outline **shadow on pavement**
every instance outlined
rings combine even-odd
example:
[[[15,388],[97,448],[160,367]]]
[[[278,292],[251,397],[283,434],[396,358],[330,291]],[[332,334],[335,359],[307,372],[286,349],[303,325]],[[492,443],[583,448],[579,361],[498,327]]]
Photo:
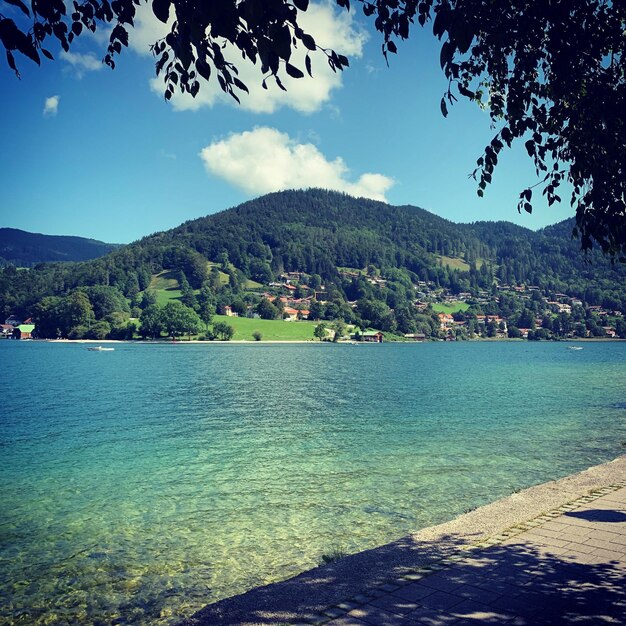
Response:
[[[474,552],[464,561],[404,586],[374,601],[374,607],[388,607],[369,616],[367,610],[353,623],[380,626],[400,624],[426,624],[434,626],[460,619],[455,626],[470,624],[515,624],[519,626],[583,624],[590,626],[626,623],[626,565],[591,554],[560,549],[558,556],[544,546],[519,541]],[[445,557],[466,547],[466,543],[455,536],[447,535],[434,542],[416,541],[408,537],[394,543],[347,557],[336,563],[311,570],[286,581],[270,585],[209,605],[184,622],[180,626],[275,625],[301,621],[358,594],[364,594],[378,585],[398,578],[412,569]],[[622,521],[623,513],[604,510],[590,510],[572,515],[593,521]],[[398,599],[397,608],[393,608],[394,599]]]
[[[586,520],[585,521],[615,523],[626,522],[626,513],[611,510],[599,509],[590,509],[592,510],[578,511],[574,511],[565,513],[565,516]]]

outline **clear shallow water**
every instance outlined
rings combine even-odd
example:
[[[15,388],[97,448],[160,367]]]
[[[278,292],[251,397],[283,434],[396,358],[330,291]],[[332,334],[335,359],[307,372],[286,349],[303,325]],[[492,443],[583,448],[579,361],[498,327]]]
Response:
[[[582,351],[569,351],[564,343],[481,343],[389,345],[118,345],[113,353],[89,353],[83,345],[0,341],[0,365],[5,374],[0,417],[0,624],[170,624],[205,604],[268,582],[283,579],[319,563],[321,554],[335,548],[350,552],[373,547],[425,526],[435,524],[520,488],[572,473],[622,454],[626,433],[626,343],[587,343]]]

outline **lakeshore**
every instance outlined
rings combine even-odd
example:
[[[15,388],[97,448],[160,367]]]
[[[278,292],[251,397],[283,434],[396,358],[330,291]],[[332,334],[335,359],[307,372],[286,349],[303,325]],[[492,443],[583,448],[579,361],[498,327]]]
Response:
[[[423,529],[392,543],[345,557],[336,562],[307,571],[291,579],[252,590],[244,594],[209,605],[190,618],[181,622],[179,626],[259,626],[283,624],[377,624],[376,615],[387,624],[415,623],[401,617],[411,606],[407,592],[391,596],[392,592],[463,560],[476,560],[485,556],[479,551],[515,541],[515,536],[555,518],[561,513],[572,510],[626,485],[626,454],[611,461],[569,476],[525,489],[439,525]],[[431,610],[428,624],[447,624],[444,615],[439,622]],[[405,608],[394,612],[390,609],[391,600]],[[557,540],[548,546],[554,550],[560,545]],[[479,617],[475,623],[497,623],[488,619],[482,622]],[[621,550],[623,559],[624,546],[616,543],[615,548]],[[626,514],[622,513],[619,518],[623,527]],[[389,595],[386,602],[376,600]]]
[[[313,339],[300,340],[296,339],[282,340],[274,339],[257,341],[253,340],[247,340],[231,339],[227,341],[215,340],[205,340],[180,338],[175,340],[168,339],[146,340],[139,339],[129,340],[104,339],[100,340],[94,339],[36,339],[26,340],[26,342],[42,342],[54,344],[105,344],[132,345],[136,344],[147,345],[170,345],[174,344],[191,345],[253,345],[286,344],[327,345],[331,344],[348,345],[378,345],[373,342],[360,342],[340,340],[336,342]],[[572,343],[582,345],[596,343],[624,343],[626,339],[620,338],[599,338],[573,338],[543,341],[542,343],[554,343],[566,345]],[[516,338],[475,338],[458,341],[469,343],[522,343],[528,340]],[[431,343],[444,343],[443,340],[429,340],[419,341],[407,340],[401,341],[395,340],[383,342],[397,345],[407,345]]]

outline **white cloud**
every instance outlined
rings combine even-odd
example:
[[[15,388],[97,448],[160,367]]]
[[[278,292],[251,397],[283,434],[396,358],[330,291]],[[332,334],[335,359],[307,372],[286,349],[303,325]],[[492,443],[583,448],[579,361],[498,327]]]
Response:
[[[48,117],[55,116],[58,111],[58,107],[60,99],[60,96],[57,95],[46,98],[43,111],[43,116]]]
[[[154,58],[150,50],[150,46],[154,44],[157,40],[164,38],[171,30],[171,26],[174,20],[174,11],[170,6],[170,19],[166,25],[155,17],[150,4],[135,6],[136,11],[134,22],[134,28],[128,29],[129,33],[129,47],[139,54]]]
[[[61,58],[72,66],[75,70],[78,78],[82,78],[87,71],[99,71],[103,66],[101,59],[99,59],[91,52],[85,54],[70,52],[61,52]]]
[[[318,52],[312,54],[312,79],[305,74],[305,78],[295,79],[285,75],[282,81],[288,92],[282,91],[271,78],[267,82],[268,90],[263,89],[259,62],[255,65],[250,62],[244,62],[238,49],[229,44],[223,49],[224,57],[234,62],[239,70],[239,77],[246,85],[251,93],[240,93],[241,109],[259,113],[272,113],[283,106],[287,106],[303,113],[311,113],[320,109],[331,98],[331,92],[342,85],[342,72],[332,72],[324,54]],[[304,31],[312,35],[319,46],[332,49],[351,58],[361,57],[367,34],[354,22],[354,13],[337,9],[327,0],[320,3],[311,3],[307,11],[300,14],[299,22]],[[149,8],[137,10],[136,27],[131,34],[130,45],[134,50],[142,54],[149,54],[149,45],[169,33],[169,28],[156,19]],[[237,104],[232,98],[221,91],[215,75],[210,82],[202,81],[200,92],[194,99],[188,94],[176,93],[171,101],[175,110],[196,110],[203,107],[211,107],[218,103]],[[292,54],[292,63],[304,71],[305,47],[301,45]],[[163,77],[156,77],[150,80],[151,89],[162,96],[164,89]]]
[[[253,130],[231,135],[226,139],[214,142],[201,151],[200,156],[208,172],[224,179],[252,195],[257,195],[287,189],[317,187],[345,192],[351,195],[385,201],[385,194],[394,183],[393,179],[378,173],[364,173],[354,183],[348,179],[349,169],[341,156],[329,161],[312,143],[298,143],[286,134],[269,127],[258,127]]]

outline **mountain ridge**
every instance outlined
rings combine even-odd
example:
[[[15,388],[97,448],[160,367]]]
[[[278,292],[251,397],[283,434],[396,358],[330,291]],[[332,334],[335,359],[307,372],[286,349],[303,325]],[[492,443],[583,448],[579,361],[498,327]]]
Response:
[[[0,227],[0,265],[17,265],[29,268],[38,263],[56,262],[87,261],[104,255],[119,247],[119,244],[111,244],[90,238],[68,235],[50,235],[42,233],[37,233],[9,227]]]

